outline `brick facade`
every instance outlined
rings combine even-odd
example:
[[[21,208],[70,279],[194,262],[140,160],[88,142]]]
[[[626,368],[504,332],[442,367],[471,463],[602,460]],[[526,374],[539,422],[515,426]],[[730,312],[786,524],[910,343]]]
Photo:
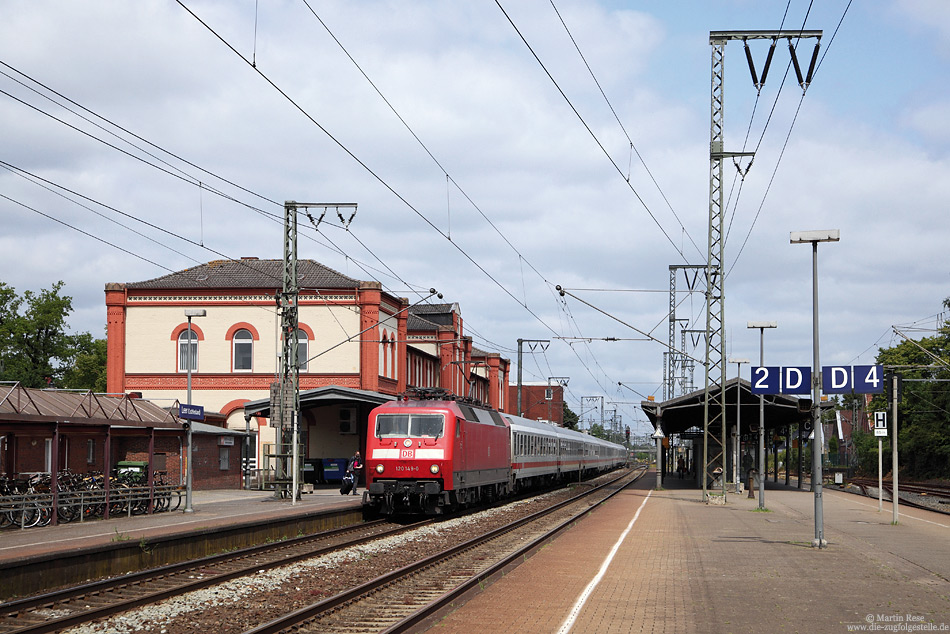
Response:
[[[266,445],[275,443],[275,433],[264,418],[244,419],[243,404],[269,398],[282,343],[274,328],[280,319],[274,298],[281,287],[283,262],[244,258],[211,262],[148,281],[106,284],[108,391],[116,393],[139,391],[143,398],[200,405],[208,412],[221,412],[229,429],[244,431],[247,425],[256,438],[251,454],[260,462]],[[509,361],[496,354],[474,352],[471,338],[464,335],[462,318],[458,304],[411,303],[384,290],[379,282],[353,279],[311,260],[298,260],[299,298],[297,304],[301,346],[306,344],[306,363],[300,367],[300,391],[337,386],[395,396],[412,387],[439,387],[463,396],[471,395],[499,409],[505,408],[503,385],[507,383]],[[187,332],[186,309],[205,309],[206,315],[191,319],[196,361],[191,372],[191,398],[187,390]],[[241,351],[251,356],[250,367],[235,363],[236,334],[245,333]],[[487,358],[480,362],[477,353]]]

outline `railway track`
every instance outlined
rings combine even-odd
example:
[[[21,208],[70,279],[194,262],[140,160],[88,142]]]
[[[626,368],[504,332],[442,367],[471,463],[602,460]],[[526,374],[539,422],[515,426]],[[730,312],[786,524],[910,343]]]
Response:
[[[169,598],[258,571],[269,569],[413,529],[430,522],[426,521],[408,525],[397,525],[381,520],[239,550],[87,584],[37,596],[0,604],[0,634],[36,634],[54,632]]]
[[[645,468],[624,475],[561,503],[434,555],[252,629],[244,634],[266,634],[318,632],[324,634],[362,632],[407,632],[432,618],[463,595],[523,559],[590,512],[591,508],[617,494],[645,472]]]
[[[950,514],[950,485],[928,484],[908,482],[909,483],[898,482],[898,489],[900,497],[899,504]],[[869,489],[878,489],[878,480],[873,478],[854,478],[850,483],[861,488],[862,492],[869,497],[877,497],[877,495],[870,493]],[[888,480],[883,480],[882,487],[890,500],[892,496],[892,483]],[[919,498],[927,498],[935,503],[926,505]]]

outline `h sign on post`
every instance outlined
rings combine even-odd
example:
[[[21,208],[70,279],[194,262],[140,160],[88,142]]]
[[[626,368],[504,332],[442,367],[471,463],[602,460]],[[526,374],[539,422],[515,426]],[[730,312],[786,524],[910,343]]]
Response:
[[[875,437],[882,436],[886,437],[888,435],[886,417],[886,412],[874,412],[874,433]]]
[[[179,418],[200,421],[205,420],[204,411],[204,407],[199,405],[179,404]]]

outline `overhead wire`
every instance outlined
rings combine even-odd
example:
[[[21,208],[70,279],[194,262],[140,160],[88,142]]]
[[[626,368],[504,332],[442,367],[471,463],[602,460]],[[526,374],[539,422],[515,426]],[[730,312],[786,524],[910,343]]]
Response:
[[[235,202],[239,201],[213,188],[208,187],[199,179],[192,177],[173,165],[141,147],[122,138],[98,123],[55,100],[7,73],[0,71],[1,74],[47,100],[69,111],[76,116],[106,133],[146,154],[168,168],[162,167],[135,155],[119,147],[85,131],[6,92],[2,92],[15,100],[65,125],[75,131],[86,135],[129,157],[139,160],[169,175],[175,176],[201,188],[206,188]],[[268,202],[278,205],[279,203],[219,176],[151,142],[123,127],[97,114],[33,78],[5,63],[0,61],[2,65],[17,73],[93,116],[121,130],[125,133],[187,164],[192,167],[221,180],[241,190],[259,197]],[[201,242],[195,242],[173,233],[114,208],[103,204],[79,193],[32,174],[20,170],[14,166],[6,164],[5,168],[29,180],[32,177],[38,179],[31,182],[45,188],[55,194],[69,200],[67,196],[37,182],[41,180],[63,189],[112,211],[146,224],[151,227],[167,233],[178,239],[183,239],[192,244],[201,248],[206,248],[210,251],[224,258],[238,262],[243,262],[207,247]],[[110,219],[94,209],[74,200],[70,201],[100,216],[123,227],[132,232],[197,263],[198,261],[164,244],[112,219]],[[5,196],[10,200],[72,229],[126,252],[131,253],[127,250],[101,238]],[[348,233],[367,251],[373,255],[386,269],[391,275],[405,284],[411,286],[386,264],[352,232]],[[365,270],[364,265],[351,257],[325,234],[321,234],[338,252],[361,268]],[[174,272],[171,268],[158,264],[139,255],[132,254],[167,271]],[[263,215],[268,215],[276,222],[282,221],[276,215],[265,211]],[[316,291],[319,297],[319,289],[300,289]],[[260,213],[264,210],[251,207]]]
[[[182,170],[138,145],[125,139],[79,112],[59,102],[26,83],[4,71],[0,70],[0,74],[13,81],[37,95],[60,107],[120,141],[129,145],[165,166],[162,167],[135,155],[113,144],[70,124],[64,120],[18,98],[5,91],[0,90],[4,94],[46,116],[113,149],[167,174],[184,180],[188,183],[211,192],[228,200],[244,206],[277,223],[282,223],[283,219],[275,214],[245,203],[212,187],[195,177],[188,174]],[[82,105],[31,76],[0,60],[0,65],[41,87],[45,90],[95,118],[108,124],[143,143],[164,153],[187,165],[240,190],[272,204],[280,206],[280,203],[240,185],[235,182],[208,170],[148,140],[125,127],[120,125]],[[353,261],[365,271],[362,265],[356,260],[349,257],[344,250],[340,248],[322,233],[327,241],[342,255]],[[137,220],[139,219],[97,202],[103,207]],[[30,173],[31,177],[39,179],[58,187],[60,186]],[[187,258],[188,257],[166,245],[161,245]],[[203,240],[196,243],[192,241],[195,246],[204,247]],[[366,245],[361,242],[360,243],[367,251],[375,255]],[[398,279],[404,282],[387,266],[386,268]],[[96,214],[103,215],[88,207],[84,207]],[[65,188],[75,195],[82,195]],[[125,228],[134,232],[134,230],[118,223]],[[175,238],[181,238],[176,234],[172,234]],[[212,250],[215,254],[225,256]],[[153,224],[151,228],[159,228]],[[377,257],[381,264],[385,264]],[[141,237],[146,237],[139,233]],[[162,244],[154,240],[158,244]]]
[[[494,1],[524,44],[575,115],[617,172],[624,180],[627,186],[667,240],[685,261],[685,256],[673,240],[636,189],[624,176],[623,171],[610,154],[584,118],[536,52],[520,29],[502,5],[500,0]]]
[[[339,148],[404,205],[441,236],[466,259],[508,296],[520,305],[540,323],[552,332],[556,332],[544,319],[529,307],[521,303],[513,293],[506,287],[479,262],[464,249],[402,195],[379,174],[320,123],[304,108],[257,66],[252,66],[250,61],[213,28],[192,11],[182,0],[175,0],[181,7],[254,71],[282,97],[331,140]]]
[[[3,75],[46,100],[51,102],[113,137],[129,145],[167,167],[167,169],[154,164],[71,124],[62,119],[2,90],[0,92],[20,103],[82,134],[130,157],[169,174],[192,185],[199,186],[230,201],[244,206],[258,213],[269,214],[265,210],[252,206],[226,194],[193,176],[187,174],[182,170],[138,145],[120,137],[117,134],[80,113],[5,72],[0,71],[0,75]],[[110,125],[128,135],[166,154],[187,165],[240,190],[276,205],[280,203],[252,191],[201,167],[188,160],[153,143],[122,126],[96,113],[27,74],[0,60],[0,64],[92,116]]]
[[[774,181],[802,106],[805,94],[804,89],[801,96],[784,142],[764,193],[748,231],[730,267],[729,272],[734,268],[742,253],[760,216]],[[829,52],[849,10],[852,2],[849,0],[821,57],[816,65],[814,73],[816,76],[822,62]],[[809,4],[808,10],[809,14],[813,4],[813,0]],[[789,72],[786,68],[786,77]],[[802,31],[805,25],[803,21]]]
[[[171,270],[143,256],[95,235],[78,228],[66,222],[10,197],[0,192],[0,198],[1,198],[25,208],[37,214],[93,239],[146,262],[169,271]]]
[[[368,167],[365,163],[353,154],[338,140],[333,135],[314,119],[285,92],[280,88],[264,73],[254,64],[253,68],[257,72],[274,88],[332,140],[355,160],[375,178],[388,189],[414,212],[435,230],[450,241],[455,247],[501,289],[524,308],[552,332],[556,333],[557,331],[543,321],[534,311],[529,308],[525,302],[520,301],[512,295],[510,291],[489,273],[454,241],[450,238],[397,192],[373,170]],[[519,256],[524,261],[543,279],[545,279],[535,267],[528,261],[523,256],[497,228],[494,224],[480,208],[451,176],[434,155],[425,145],[404,119],[395,109],[390,102],[383,94],[350,54],[327,26],[325,22],[315,12],[310,4],[304,0],[305,4],[314,16],[328,32],[335,41],[356,66],[398,118],[444,173],[446,177],[479,212]],[[231,50],[241,59],[247,63],[247,60],[232,46],[212,28],[179,0],[178,1],[179,5],[181,6]],[[648,212],[651,216],[653,215],[644,202],[644,206]],[[631,187],[639,199],[639,194]],[[660,227],[667,236],[669,240],[668,234]],[[659,224],[654,217],[654,220]]]
[[[623,124],[613,105],[601,85],[574,36],[553,0],[549,0],[552,7],[598,89],[634,152],[673,215],[679,223],[682,230],[696,249],[699,254],[703,255],[702,251],[691,236],[663,190],[660,186],[630,135]],[[629,181],[629,165],[627,181]]]
[[[343,43],[326,22],[316,11],[308,0],[302,0],[303,3],[337,46],[349,60],[398,120],[444,175],[447,183],[452,185],[479,214],[505,243],[519,257],[519,263],[525,263],[543,281],[551,288],[553,285],[538,269],[511,241],[459,183],[411,126],[406,119],[396,108],[392,102]],[[527,294],[523,292],[524,299],[519,301],[510,294],[521,305],[527,309]],[[452,242],[449,230],[443,235]],[[524,276],[522,272],[522,286],[524,291]]]

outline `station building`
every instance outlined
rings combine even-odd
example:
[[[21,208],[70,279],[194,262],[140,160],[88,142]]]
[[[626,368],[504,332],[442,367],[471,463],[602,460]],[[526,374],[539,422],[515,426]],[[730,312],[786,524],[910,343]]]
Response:
[[[147,281],[106,284],[108,360],[107,379],[109,393],[137,392],[157,404],[187,403],[188,364],[191,358],[191,403],[220,414],[224,427],[246,432],[251,440],[247,449],[250,467],[260,466],[276,439],[276,430],[268,425],[270,390],[281,364],[280,314],[276,299],[282,288],[283,261],[252,258],[213,261]],[[365,446],[365,425],[370,409],[413,388],[442,388],[457,395],[470,396],[500,410],[507,409],[509,362],[498,354],[476,350],[466,332],[458,303],[414,303],[384,291],[379,282],[354,279],[312,260],[300,259],[298,263],[298,348],[302,443],[308,460],[343,459]]]

